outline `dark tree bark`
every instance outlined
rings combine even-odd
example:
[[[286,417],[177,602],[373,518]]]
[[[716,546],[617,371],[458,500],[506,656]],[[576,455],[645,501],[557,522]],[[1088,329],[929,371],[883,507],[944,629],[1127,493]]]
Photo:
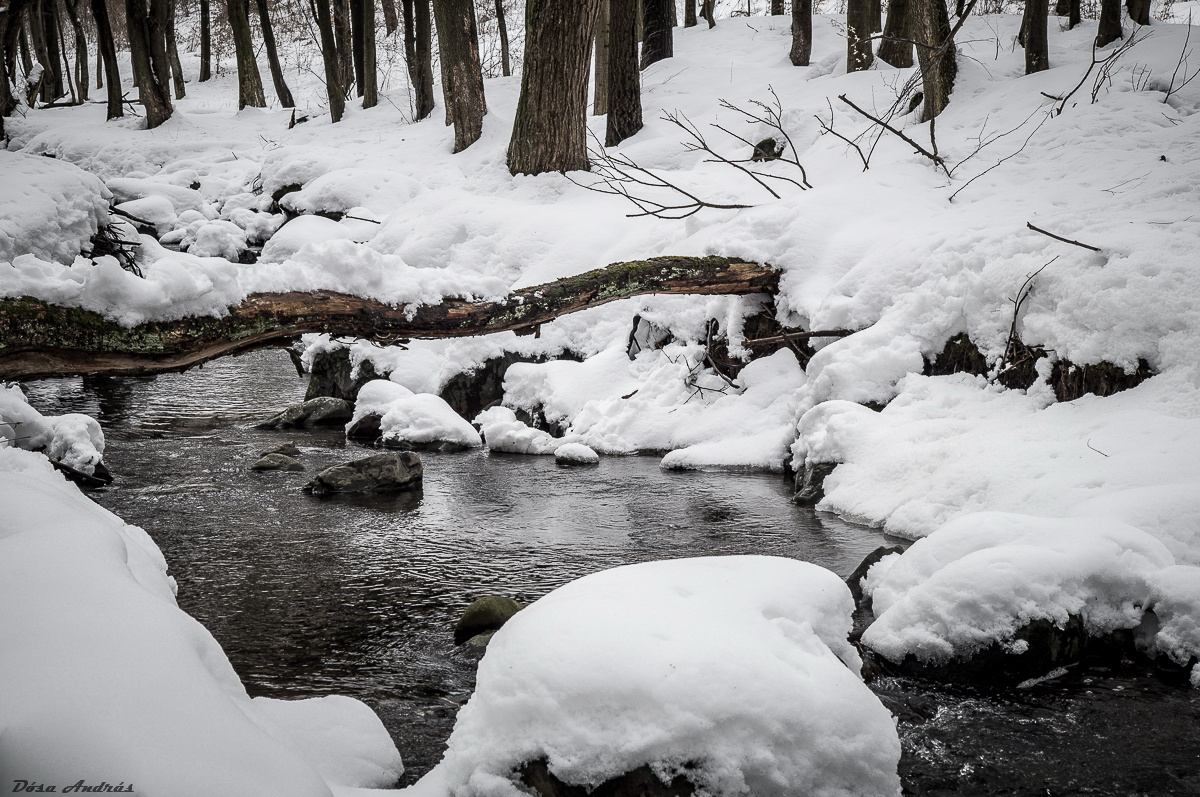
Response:
[[[19,37],[19,49],[24,73],[27,74],[33,69],[33,62],[31,54],[31,48],[28,40],[27,31],[27,25],[21,24],[18,31]],[[27,12],[27,16],[31,16],[36,13],[36,9],[32,7],[32,2]]]
[[[415,308],[395,307],[372,300],[332,292],[260,294],[248,298],[221,318],[197,317],[126,328],[87,310],[54,306],[31,298],[0,299],[0,381],[80,374],[133,375],[181,371],[220,356],[291,344],[304,333],[316,332],[384,341],[400,336],[425,339],[466,337],[503,331],[531,331],[557,317],[624,298],[650,294],[742,295],[777,291],[779,274],[770,268],[730,258],[663,257],[615,265],[516,292],[505,300],[472,302],[452,299]]]
[[[482,120],[487,111],[479,53],[477,26],[472,0],[434,0],[433,5],[441,59],[444,65],[444,94],[448,115],[455,129],[454,152],[460,152],[478,140],[482,132]],[[529,65],[527,61],[524,68],[527,74]]]
[[[352,31],[350,17],[350,0],[332,0],[333,22],[334,33],[337,44],[337,54],[340,76],[340,83],[346,96],[349,96],[349,90],[355,79],[353,56]]]
[[[684,0],[684,27],[692,27],[696,26],[698,21],[697,14],[696,0]]]
[[[770,5],[770,15],[785,15],[785,4],[784,0],[771,0]]]
[[[123,97],[115,44],[106,0],[91,0],[91,6],[97,29],[97,42],[98,50],[102,58],[107,82],[107,120],[123,117]]]
[[[357,96],[363,97],[365,78],[365,25],[363,17],[363,0],[349,0],[349,12],[352,49],[352,58]]]
[[[64,4],[73,30],[75,42],[75,81],[78,91],[79,102],[86,102],[89,97],[90,80],[89,69],[89,53],[87,47],[87,38],[85,34],[80,11],[80,0],[65,0]]]
[[[173,111],[169,89],[169,72],[167,65],[165,41],[161,40],[161,30],[151,24],[152,15],[156,10],[156,0],[151,0],[151,9],[147,9],[145,0],[125,0],[127,29],[129,39],[134,78],[139,90],[139,100],[145,109],[148,128],[155,128],[167,120]]]
[[[414,90],[413,100],[415,120],[423,119],[429,116],[435,107],[432,59],[432,30],[429,0],[402,0],[405,29],[406,60],[410,77]]]
[[[847,73],[869,69],[873,61],[872,41],[871,37],[873,25],[871,17],[872,0],[847,0],[846,26],[847,30]]]
[[[881,33],[883,29],[883,25],[882,4],[881,0],[871,0],[871,8],[870,12],[872,27],[872,33]]]
[[[586,117],[590,46],[595,30],[600,0],[527,0],[522,85],[507,156],[508,168],[512,174],[536,174],[588,169]]]
[[[891,0],[881,42],[878,49],[878,58],[896,68],[909,68],[913,66],[913,46],[911,42],[915,37],[911,17],[910,0]]]
[[[942,0],[910,0],[916,41],[924,46],[915,47],[922,78],[924,101],[922,121],[930,121],[943,111],[948,103],[957,73],[956,50],[952,37],[946,5]]]
[[[1150,12],[1151,4],[1149,0],[1126,0],[1126,7],[1131,19],[1136,25],[1151,25]]]
[[[238,104],[239,110],[248,106],[255,107],[266,107],[264,90],[254,51],[249,20],[249,12],[247,0],[227,0],[227,9],[234,40],[238,74]]]
[[[12,93],[12,86],[16,78],[15,69],[21,33],[28,0],[10,0],[5,10],[0,12],[0,147],[5,139],[4,119],[15,110],[19,102],[18,97]]]
[[[502,75],[506,77],[511,76],[511,71],[510,50],[506,17],[503,0],[495,0],[495,7],[502,62]]]
[[[200,63],[198,81],[203,82],[210,80],[212,76],[211,21],[210,0],[199,0],[200,4]],[[105,1],[103,0],[93,0],[93,3]]]
[[[593,46],[594,81],[593,115],[605,115],[608,111],[609,76],[610,24],[610,0],[600,0]]]
[[[175,30],[176,26],[175,20],[176,14],[175,0],[165,0],[168,17],[165,29],[165,40],[176,100],[183,99],[186,95],[185,82],[182,68],[178,52],[178,47]]]
[[[715,27],[715,0],[701,0],[701,15],[707,22],[710,29]]]
[[[605,146],[615,146],[625,139],[637,133],[643,126],[636,34],[638,13],[638,0],[610,0],[608,85],[609,89]]]
[[[268,0],[256,0],[257,11],[262,35],[271,73],[274,89],[282,107],[291,108],[295,106],[293,97],[285,81],[278,53],[268,6]]]
[[[385,35],[389,36],[395,32],[399,27],[399,23],[394,0],[381,0],[381,7],[383,12],[385,27]]]
[[[41,100],[47,103],[54,102],[65,94],[60,48],[57,33],[58,25],[57,4],[56,0],[39,0],[29,18],[31,36],[35,53],[44,70],[41,86]]]
[[[1121,0],[1102,0],[1100,14],[1095,42],[1097,47],[1103,47],[1118,39],[1123,38]]]
[[[1026,74],[1031,74],[1048,69],[1048,0],[1026,0],[1022,26],[1024,37],[1023,44],[1025,51]]]
[[[673,57],[673,36],[670,21],[670,7],[674,0],[643,0],[643,29],[641,65],[643,70],[654,63],[664,59]]]
[[[321,50],[329,109],[332,123],[340,122],[344,112],[345,95],[342,85],[330,4],[330,0],[310,0],[310,10],[316,23],[321,41]]]
[[[812,41],[812,11],[811,0],[792,0],[791,46],[789,56],[791,63],[796,66],[806,66],[810,64]]]

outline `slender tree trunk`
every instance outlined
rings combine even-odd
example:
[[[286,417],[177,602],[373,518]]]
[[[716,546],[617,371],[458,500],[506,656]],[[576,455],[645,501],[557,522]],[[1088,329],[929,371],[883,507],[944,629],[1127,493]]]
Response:
[[[23,20],[29,0],[10,0],[5,10],[0,12],[0,147],[5,139],[4,118],[16,109],[20,101],[12,92],[13,84],[17,81],[15,72],[21,32],[23,28]]]
[[[128,33],[134,77],[139,90],[139,100],[145,109],[148,128],[155,128],[167,120],[173,111],[168,84],[169,75],[165,65],[165,43],[153,44],[154,33],[151,24],[151,19],[144,0],[125,0]],[[160,59],[154,54],[157,49],[164,56]]]
[[[176,13],[175,0],[164,0],[168,13],[168,18],[165,30],[165,39],[176,100],[183,99],[186,95],[185,81],[179,55],[176,34]]]
[[[600,0],[593,50],[594,74],[594,87],[593,114],[598,116],[608,113],[609,74],[610,24],[610,0]]]
[[[1081,24],[1082,20],[1081,11],[1081,0],[1068,0],[1069,6],[1068,31]]]
[[[321,48],[329,109],[333,123],[340,122],[344,112],[345,95],[341,83],[341,77],[331,13],[330,0],[310,0],[310,9],[316,23],[321,41]]]
[[[702,6],[702,11],[701,16],[706,19],[709,29],[715,27],[715,0],[701,0]]]
[[[948,104],[957,73],[956,48],[950,34],[951,30],[946,6],[943,0],[910,0],[916,41],[923,45],[916,48],[923,84],[924,106],[922,117],[923,121],[933,120]]]
[[[460,152],[478,140],[482,132],[482,120],[487,111],[479,53],[478,38],[473,0],[434,0],[433,7],[436,23],[440,54],[445,74],[443,90],[448,113],[455,130],[454,152]],[[527,74],[530,65],[526,62],[525,69]],[[528,57],[529,47],[527,38],[526,53]]]
[[[869,69],[873,61],[872,43],[871,38],[873,23],[871,18],[872,0],[848,0],[846,16],[847,40],[847,73]],[[932,0],[937,3],[942,0]]]
[[[404,16],[406,61],[413,90],[414,121],[424,119],[430,115],[435,106],[432,63],[432,37],[429,0],[402,0],[402,7]]]
[[[352,0],[359,7],[360,23],[362,38],[362,73],[359,78],[364,109],[375,107],[378,103],[378,84],[375,4],[374,0]]]
[[[913,66],[913,46],[909,40],[915,39],[911,17],[910,0],[890,0],[888,12],[882,40],[878,49],[878,58],[896,68],[909,68]]]
[[[278,55],[276,42],[270,17],[267,0],[256,0],[256,5],[261,31],[266,52],[275,92],[282,107],[291,108],[295,106],[293,97],[286,83]]]
[[[349,0],[349,14],[351,34],[352,58],[357,96],[362,97],[364,92],[365,76],[364,72],[365,58],[365,27],[362,10],[363,0]]]
[[[98,47],[97,47],[95,69],[96,83],[95,88],[98,90],[104,88],[104,70],[102,57]]]
[[[697,25],[697,15],[696,0],[684,0],[684,27],[693,27]]]
[[[238,104],[239,110],[248,106],[255,107],[266,107],[265,96],[252,41],[247,0],[227,0],[227,9],[233,35],[238,73]]]
[[[506,77],[511,76],[510,50],[506,18],[503,0],[495,0],[495,8],[500,44],[502,63],[502,74]]]
[[[1026,0],[1022,26],[1025,36],[1024,42],[1026,74],[1031,74],[1048,69],[1048,0]]]
[[[19,50],[24,72],[27,76],[33,67],[33,60],[31,54],[31,48],[27,31],[28,24],[21,24],[18,26],[19,44]],[[31,3],[25,17],[31,17],[37,13],[37,9]]]
[[[785,4],[784,0],[771,0],[769,14],[773,16],[778,15],[785,15]]]
[[[534,0],[526,5],[526,32],[521,91],[506,161],[512,174],[536,174],[588,169],[586,116],[591,42],[595,33],[600,0]]]
[[[399,21],[397,15],[396,8],[393,0],[381,0],[381,5],[384,17],[385,27],[385,35],[389,36],[395,32],[399,26]]]
[[[1121,0],[1102,0],[1097,32],[1095,43],[1097,47],[1103,47],[1118,39],[1123,38]]]
[[[347,96],[355,78],[353,62],[353,48],[349,6],[350,0],[332,0],[334,31],[337,43],[337,54],[342,87]]]
[[[789,55],[791,63],[796,66],[806,66],[810,64],[812,41],[812,11],[811,0],[792,0],[792,22],[791,27],[792,41]]]
[[[30,28],[38,61],[44,68],[41,90],[41,101],[48,103],[52,102],[65,95],[61,61],[61,56],[57,34],[57,0],[40,0],[30,18]]]
[[[645,69],[652,64],[664,59],[673,57],[673,36],[670,21],[670,6],[675,0],[643,0],[643,39],[641,63],[641,69]]]
[[[97,47],[103,61],[107,82],[107,119],[110,120],[123,117],[123,95],[114,39],[106,0],[91,0],[91,6],[97,29]]]
[[[605,146],[615,146],[625,139],[637,133],[643,126],[636,34],[638,13],[637,0],[610,0],[608,84],[609,88]]]
[[[58,49],[61,59],[61,66],[62,72],[65,77],[65,85],[70,94],[72,106],[79,103],[79,94],[76,87],[76,81],[73,75],[73,70],[68,55],[61,15],[55,7],[55,23],[56,27],[55,34],[57,39]],[[58,0],[54,0],[56,7]]]
[[[210,0],[199,0],[200,4],[200,53],[199,82],[205,82],[211,79],[212,75],[211,22]],[[103,0],[93,0],[93,2],[103,2]]]
[[[65,0],[64,4],[74,33],[76,58],[75,65],[75,81],[78,89],[80,102],[86,102],[89,98],[90,79],[89,68],[90,57],[87,47],[87,41],[80,13],[80,0]]]

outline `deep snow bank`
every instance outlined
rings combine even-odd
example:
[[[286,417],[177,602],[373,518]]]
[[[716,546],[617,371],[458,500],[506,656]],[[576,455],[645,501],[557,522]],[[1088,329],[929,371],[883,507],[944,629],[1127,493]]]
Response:
[[[853,606],[849,591],[836,575],[815,565],[775,557],[731,556],[654,562],[617,568],[585,577],[553,591],[512,617],[491,641],[479,668],[475,694],[460,712],[443,761],[413,792],[445,788],[461,795],[521,795],[507,778],[515,766],[545,757],[552,772],[565,782],[592,786],[649,763],[669,778],[680,771],[712,794],[894,795],[900,793],[896,767],[901,749],[891,715],[858,677],[859,656],[846,640]]]
[[[19,255],[30,254],[49,260],[68,262],[86,248],[101,224],[107,222],[109,193],[101,181],[91,174],[70,163],[0,149],[0,263],[12,260]]]
[[[32,451],[42,451],[50,458],[81,472],[92,474],[102,459],[104,448],[104,436],[99,424],[87,415],[72,413],[59,416],[44,416],[28,404],[22,389],[18,385],[0,386],[0,448],[11,447]]]

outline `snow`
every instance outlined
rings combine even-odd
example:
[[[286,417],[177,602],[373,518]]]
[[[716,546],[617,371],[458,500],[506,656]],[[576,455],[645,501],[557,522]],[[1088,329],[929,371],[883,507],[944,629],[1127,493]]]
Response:
[[[354,414],[347,428],[369,414],[381,416],[381,436],[385,444],[406,443],[417,445],[444,442],[471,447],[480,447],[483,442],[474,427],[460,416],[440,397],[430,394],[416,394],[400,384],[386,380],[371,380],[362,386],[355,404]]]
[[[0,770],[42,783],[131,782],[144,794],[328,797],[330,785],[379,785],[401,765],[389,737],[367,707],[348,698],[301,701],[286,705],[251,700],[217,642],[202,626],[178,608],[164,559],[148,535],[94,504],[56,473],[42,455],[8,447],[0,449],[0,493],[5,496],[0,526],[0,636],[21,642],[0,649]]]
[[[588,446],[578,443],[565,443],[554,449],[555,462],[571,465],[581,465],[596,464],[600,461],[598,454]]]
[[[516,615],[493,637],[479,666],[475,694],[459,713],[444,761],[422,781],[459,795],[516,795],[522,793],[506,779],[522,763],[546,756],[551,772],[569,783],[592,786],[648,763],[665,775],[684,770],[711,794],[898,795],[896,768],[901,748],[891,716],[856,674],[861,660],[846,640],[853,603],[847,588],[833,573],[811,564],[775,557],[733,556],[665,561],[626,566],[586,576],[548,594]]]
[[[81,472],[92,474],[102,459],[104,448],[104,435],[98,423],[87,415],[71,413],[60,416],[44,416],[28,404],[22,389],[18,385],[0,386],[0,449],[12,447],[32,451],[42,451],[50,458]]]
[[[479,427],[488,450],[508,453],[541,455],[552,454],[564,444],[563,440],[554,438],[551,434],[543,430],[533,428],[518,419],[512,409],[501,406],[486,409],[476,417],[475,422]]]
[[[0,149],[0,229],[0,265],[26,252],[46,259],[69,260],[85,249],[90,249],[89,241],[107,220],[110,194],[96,177],[69,163]]]

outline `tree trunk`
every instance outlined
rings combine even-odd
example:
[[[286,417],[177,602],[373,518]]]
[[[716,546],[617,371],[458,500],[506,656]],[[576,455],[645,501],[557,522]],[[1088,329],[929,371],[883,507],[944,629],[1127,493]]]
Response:
[[[1151,24],[1150,13],[1150,9],[1151,5],[1150,0],[1126,0],[1126,8],[1131,19],[1135,24],[1145,26]]]
[[[210,0],[199,0],[200,4],[200,53],[199,82],[205,82],[211,79],[212,75],[211,40],[211,23]],[[103,0],[93,0],[93,3],[105,1]]]
[[[91,6],[97,29],[97,46],[103,61],[107,84],[107,119],[110,120],[123,117],[123,95],[114,39],[106,0],[91,0]]]
[[[383,11],[385,26],[385,35],[389,36],[395,32],[399,26],[399,22],[395,6],[393,0],[381,0],[381,6]]]
[[[320,39],[327,95],[332,123],[340,122],[344,112],[345,95],[342,86],[335,36],[332,23],[330,0],[310,0],[310,10],[316,23]]]
[[[701,0],[702,6],[702,11],[701,16],[707,20],[709,29],[715,27],[715,0]]]
[[[949,102],[957,72],[956,48],[952,39],[947,9],[943,0],[910,0],[915,40],[924,46],[915,47],[922,78],[924,101],[922,121],[930,121],[941,113]]]
[[[744,295],[777,291],[779,274],[770,268],[729,258],[660,257],[644,261],[618,264],[517,292],[497,302],[451,300],[415,307],[394,307],[377,301],[330,292],[261,294],[248,298],[221,318],[197,317],[125,328],[91,311],[54,306],[32,298],[0,299],[0,381],[85,374],[138,375],[184,370],[220,356],[288,345],[305,333],[322,332],[334,335],[392,342],[399,336],[426,339],[456,338],[506,331],[531,331],[557,317],[624,298],[650,294]]]
[[[148,128],[154,128],[167,121],[173,111],[169,89],[169,74],[166,68],[165,43],[154,44],[156,26],[152,29],[150,16],[144,0],[125,0],[128,33],[134,77],[139,90],[139,100],[145,109]],[[154,53],[161,53],[161,58]]]
[[[507,25],[503,0],[495,0],[496,14],[500,44],[502,63],[502,76],[509,77],[512,73],[511,69],[510,50]]]
[[[883,28],[882,4],[881,0],[871,0],[871,6],[870,13],[872,33],[881,33]]]
[[[1123,38],[1123,31],[1121,22],[1122,10],[1120,0],[1102,0],[1095,45],[1099,47],[1103,47],[1118,39]]]
[[[227,8],[234,41],[238,73],[238,108],[266,106],[265,95],[254,51],[251,33],[247,0],[227,0]]]
[[[345,96],[349,96],[349,90],[355,79],[353,60],[353,47],[349,5],[352,0],[332,0],[333,20],[333,25],[337,46],[337,55],[339,67],[340,80]]]
[[[507,163],[511,174],[536,174],[588,169],[586,116],[591,42],[595,32],[600,0],[530,0],[526,6],[526,29],[521,92],[507,156]]]
[[[1026,74],[1031,74],[1048,69],[1048,0],[1026,0],[1022,25],[1025,36],[1024,42]]]
[[[769,14],[773,16],[778,15],[785,15],[785,4],[784,0],[771,0]]]
[[[598,116],[608,113],[609,59],[610,37],[609,29],[610,23],[610,0],[600,0],[593,50],[594,74],[594,85],[593,114]]]
[[[365,27],[363,13],[364,0],[349,0],[349,11],[352,51],[352,58],[357,96],[361,98],[364,94],[365,74]]]
[[[269,15],[268,0],[256,0],[256,4],[264,45],[267,55],[274,88],[281,106],[285,108],[291,108],[295,106],[293,97],[285,81],[283,72],[279,58],[271,20]]]
[[[684,0],[684,27],[693,27],[697,25],[697,15],[696,0]]]
[[[352,0],[359,8],[361,20],[362,40],[362,73],[359,77],[364,109],[375,107],[378,103],[378,81],[375,4],[374,0]]]
[[[795,66],[806,66],[810,64],[812,41],[812,9],[811,0],[792,0],[792,19],[791,30],[792,38],[789,56],[791,63]]]
[[[1081,0],[1068,0],[1069,4],[1069,8],[1068,31],[1081,24],[1082,20],[1081,11]]]
[[[18,107],[19,101],[17,96],[12,93],[13,84],[16,80],[15,70],[21,32],[28,0],[10,0],[5,10],[0,12],[0,148],[4,143],[5,136],[4,125],[4,118],[10,114]]]
[[[90,58],[87,47],[87,41],[80,12],[79,0],[65,0],[64,4],[73,30],[75,41],[75,81],[78,89],[80,102],[86,102],[89,97],[90,80],[89,67]]]
[[[609,47],[609,60],[607,80],[609,88],[605,146],[615,146],[625,139],[637,133],[643,126],[636,34],[638,13],[637,0],[610,0]]]
[[[847,32],[847,72],[863,71],[869,68],[873,61],[872,43],[871,39],[873,24],[871,17],[872,0],[847,0],[846,24]],[[932,0],[937,3],[942,0]]]
[[[433,84],[432,55],[432,35],[430,17],[429,0],[407,0],[402,0],[402,8],[404,17],[406,62],[413,89],[414,122],[429,116],[435,106]]]
[[[896,68],[909,68],[913,66],[913,46],[909,40],[915,39],[911,17],[910,0],[890,0],[888,12],[882,40],[878,49],[878,58]]]
[[[57,0],[53,0],[56,5],[55,13],[56,35],[61,62],[62,73],[65,78],[65,84],[70,93],[72,105],[79,103],[79,98],[71,64],[68,58],[65,37],[60,13],[57,8]]]
[[[482,132],[482,120],[487,111],[479,53],[478,38],[473,0],[434,0],[433,6],[441,58],[444,65],[445,76],[443,90],[448,113],[456,131],[453,152],[460,152],[478,140]],[[526,62],[525,67],[526,74],[530,65]]]
[[[673,36],[670,21],[670,6],[675,0],[643,0],[643,32],[641,66],[642,70],[661,60],[673,57]]]
[[[30,30],[37,59],[44,69],[41,87],[41,100],[46,103],[54,102],[65,94],[61,62],[61,56],[57,34],[57,0],[39,0],[29,17]]]
[[[27,25],[21,23],[18,30],[20,55],[24,72],[27,76],[33,68],[33,62],[27,34]],[[25,16],[30,17],[36,13],[36,9],[31,4]]]
[[[185,82],[182,68],[178,52],[178,46],[176,36],[176,25],[175,21],[176,13],[175,0],[163,0],[167,8],[168,18],[165,30],[165,40],[176,100],[183,99],[186,95]]]

